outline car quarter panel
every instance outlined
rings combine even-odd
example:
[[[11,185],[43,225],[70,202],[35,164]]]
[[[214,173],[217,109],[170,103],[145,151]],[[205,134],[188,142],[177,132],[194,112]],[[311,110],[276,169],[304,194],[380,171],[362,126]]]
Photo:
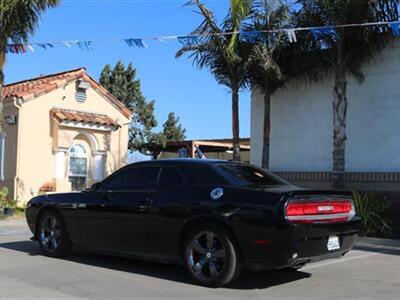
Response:
[[[80,238],[80,234],[78,225],[77,220],[77,216],[76,209],[81,201],[81,193],[66,193],[64,194],[54,194],[49,197],[48,195],[44,195],[33,198],[28,202],[26,213],[26,217],[29,228],[36,237],[37,232],[36,231],[38,223],[42,214],[47,210],[52,209],[57,211],[62,216],[68,231],[69,236],[72,242],[77,242]]]

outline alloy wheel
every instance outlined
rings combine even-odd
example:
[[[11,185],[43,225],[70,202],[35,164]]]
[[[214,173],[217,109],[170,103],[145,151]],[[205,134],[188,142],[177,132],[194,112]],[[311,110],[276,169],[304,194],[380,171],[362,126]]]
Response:
[[[60,243],[61,235],[61,230],[60,225],[58,221],[55,216],[49,215],[43,221],[41,225],[40,237],[40,241],[45,250],[49,252],[53,252],[56,251]]]
[[[219,277],[223,272],[226,265],[226,248],[220,236],[211,231],[204,231],[197,234],[190,242],[187,249],[187,258],[190,269],[194,276],[201,281],[211,281]]]

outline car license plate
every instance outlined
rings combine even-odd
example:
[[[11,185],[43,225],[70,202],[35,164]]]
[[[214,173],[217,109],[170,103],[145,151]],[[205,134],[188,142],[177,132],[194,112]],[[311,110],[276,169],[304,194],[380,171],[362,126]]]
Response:
[[[330,236],[328,240],[327,247],[328,250],[331,251],[335,250],[340,249],[339,237],[337,236]]]

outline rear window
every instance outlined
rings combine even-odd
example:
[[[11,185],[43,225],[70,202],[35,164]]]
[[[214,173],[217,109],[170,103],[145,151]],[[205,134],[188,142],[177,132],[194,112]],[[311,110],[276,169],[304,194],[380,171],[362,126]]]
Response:
[[[227,183],[223,176],[222,176],[212,167],[208,165],[198,164],[199,165],[193,164],[188,165],[184,165],[180,166],[182,172],[187,181],[191,184],[225,184]]]
[[[279,185],[287,185],[288,183],[284,180],[270,173],[263,169],[248,165],[236,164],[216,164],[217,168],[231,181],[235,184],[242,185],[260,185],[264,186]]]

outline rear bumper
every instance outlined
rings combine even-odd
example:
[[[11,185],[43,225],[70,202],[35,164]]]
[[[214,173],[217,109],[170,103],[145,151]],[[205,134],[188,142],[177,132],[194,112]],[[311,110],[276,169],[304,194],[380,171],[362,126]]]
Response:
[[[360,221],[357,217],[346,223],[329,224],[311,225],[291,225],[286,229],[269,244],[264,247],[263,252],[259,247],[256,252],[256,256],[250,254],[247,264],[249,268],[255,270],[294,267],[312,262],[341,257],[351,250],[357,239],[360,225]],[[329,237],[336,235],[339,239],[340,248],[336,250],[330,251],[327,246]]]

